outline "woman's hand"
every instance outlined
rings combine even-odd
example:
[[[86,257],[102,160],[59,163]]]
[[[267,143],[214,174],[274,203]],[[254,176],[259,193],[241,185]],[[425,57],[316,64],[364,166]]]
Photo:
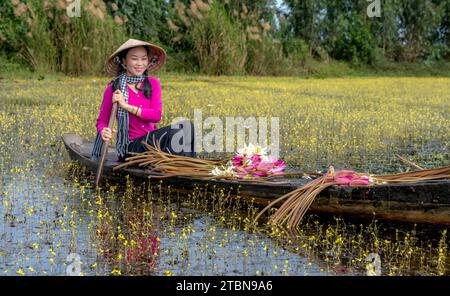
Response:
[[[120,90],[116,90],[113,94],[112,101],[113,105],[116,101],[117,102],[121,108],[125,108],[123,107],[126,106],[126,101],[125,103],[124,97],[121,91]]]
[[[106,127],[102,129],[101,135],[102,139],[104,142],[109,141],[112,139],[112,132],[115,133],[116,133],[116,129],[114,127],[111,133],[111,129],[107,127]]]

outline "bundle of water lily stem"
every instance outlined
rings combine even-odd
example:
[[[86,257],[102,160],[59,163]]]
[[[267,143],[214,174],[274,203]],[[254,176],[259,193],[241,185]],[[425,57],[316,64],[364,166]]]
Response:
[[[277,211],[269,218],[268,223],[273,225],[284,226],[291,230],[297,228],[301,220],[315,199],[322,191],[331,186],[374,186],[393,183],[413,183],[444,179],[450,179],[450,166],[433,169],[425,169],[399,156],[401,160],[416,168],[417,170],[403,173],[386,175],[375,175],[355,172],[351,170],[336,170],[331,165],[326,174],[301,172],[289,173],[283,172],[285,166],[283,161],[270,158],[266,154],[265,149],[251,144],[239,150],[236,156],[231,160],[211,160],[175,155],[161,151],[158,143],[155,147],[143,142],[148,151],[141,153],[129,153],[134,156],[127,158],[127,162],[113,168],[116,170],[131,165],[136,165],[147,168],[154,178],[163,178],[179,176],[185,176],[208,179],[222,179],[235,180],[239,182],[248,182],[270,184],[286,184],[290,182],[269,181],[274,178],[299,177],[307,177],[314,176],[314,179],[306,184],[278,198],[265,207],[256,217],[255,222],[271,208],[282,202]]]

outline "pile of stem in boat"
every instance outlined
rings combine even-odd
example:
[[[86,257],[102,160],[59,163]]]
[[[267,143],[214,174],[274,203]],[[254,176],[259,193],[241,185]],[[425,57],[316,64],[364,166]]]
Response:
[[[268,184],[287,184],[290,182],[284,181],[269,181],[269,179],[275,178],[316,175],[321,175],[316,173],[308,173],[300,172],[277,175],[267,177],[241,178],[233,176],[217,176],[211,175],[211,171],[217,166],[224,166],[230,160],[211,160],[175,155],[162,151],[157,140],[155,147],[150,145],[146,142],[142,142],[148,151],[141,153],[129,152],[134,156],[127,158],[125,163],[118,165],[113,168],[114,171],[127,166],[134,165],[148,168],[150,174],[153,173],[152,178],[165,178],[179,176],[186,176],[207,179],[218,179],[235,180],[239,182],[246,182]]]
[[[346,185],[335,181],[332,173],[329,170],[326,175],[322,176],[311,182],[277,199],[264,208],[255,218],[255,222],[260,218],[262,214],[277,204],[281,201],[285,200],[278,210],[270,217],[268,223],[274,225],[285,226],[292,231],[297,228],[301,220],[317,196],[325,189],[333,185]],[[450,179],[450,166],[446,166],[441,168],[431,169],[423,169],[404,173],[387,175],[376,175],[372,177],[376,184],[401,183],[414,183],[446,179]]]
[[[412,183],[428,181],[444,179],[450,179],[450,166],[446,166],[441,168],[429,169],[424,169],[408,172],[396,174],[386,175],[377,175],[372,177],[374,180],[387,183]]]

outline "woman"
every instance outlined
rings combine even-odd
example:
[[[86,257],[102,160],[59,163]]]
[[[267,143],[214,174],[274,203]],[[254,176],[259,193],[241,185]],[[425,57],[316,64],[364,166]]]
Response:
[[[176,125],[157,128],[157,124],[161,119],[162,112],[161,87],[158,79],[153,77],[147,77],[148,73],[156,72],[164,63],[166,58],[166,52],[161,48],[150,43],[134,39],[129,39],[116,50],[108,59],[106,63],[107,73],[118,77],[109,83],[105,91],[96,126],[98,132],[92,152],[92,159],[99,159],[104,142],[112,140],[112,133],[116,133],[116,129],[111,130],[108,125],[113,103],[118,103],[117,117],[119,130],[117,134],[116,149],[118,156],[117,161],[124,162],[126,158],[132,156],[127,152],[147,152],[142,140],[155,147],[158,141],[161,150],[172,154],[195,157],[194,146],[194,128],[191,121],[180,121]]]

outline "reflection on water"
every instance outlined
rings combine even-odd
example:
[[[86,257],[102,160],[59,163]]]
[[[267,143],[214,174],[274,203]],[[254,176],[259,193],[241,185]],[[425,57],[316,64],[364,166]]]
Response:
[[[136,189],[119,191],[113,186],[111,191],[95,194],[78,180],[76,175],[65,175],[64,168],[45,171],[37,170],[25,165],[21,168],[16,167],[3,177],[1,219],[2,238],[0,244],[1,273],[8,275],[23,274],[29,275],[38,274],[66,274],[68,268],[73,266],[74,260],[66,257],[72,253],[79,254],[82,275],[108,274],[205,275],[307,275],[329,274],[318,263],[288,251],[265,235],[252,231],[240,229],[241,225],[224,220],[224,215],[221,223],[215,215],[171,202],[170,197],[160,198],[162,194],[172,194],[163,191],[164,187],[159,187],[159,192],[145,193],[151,200],[140,200]]]

